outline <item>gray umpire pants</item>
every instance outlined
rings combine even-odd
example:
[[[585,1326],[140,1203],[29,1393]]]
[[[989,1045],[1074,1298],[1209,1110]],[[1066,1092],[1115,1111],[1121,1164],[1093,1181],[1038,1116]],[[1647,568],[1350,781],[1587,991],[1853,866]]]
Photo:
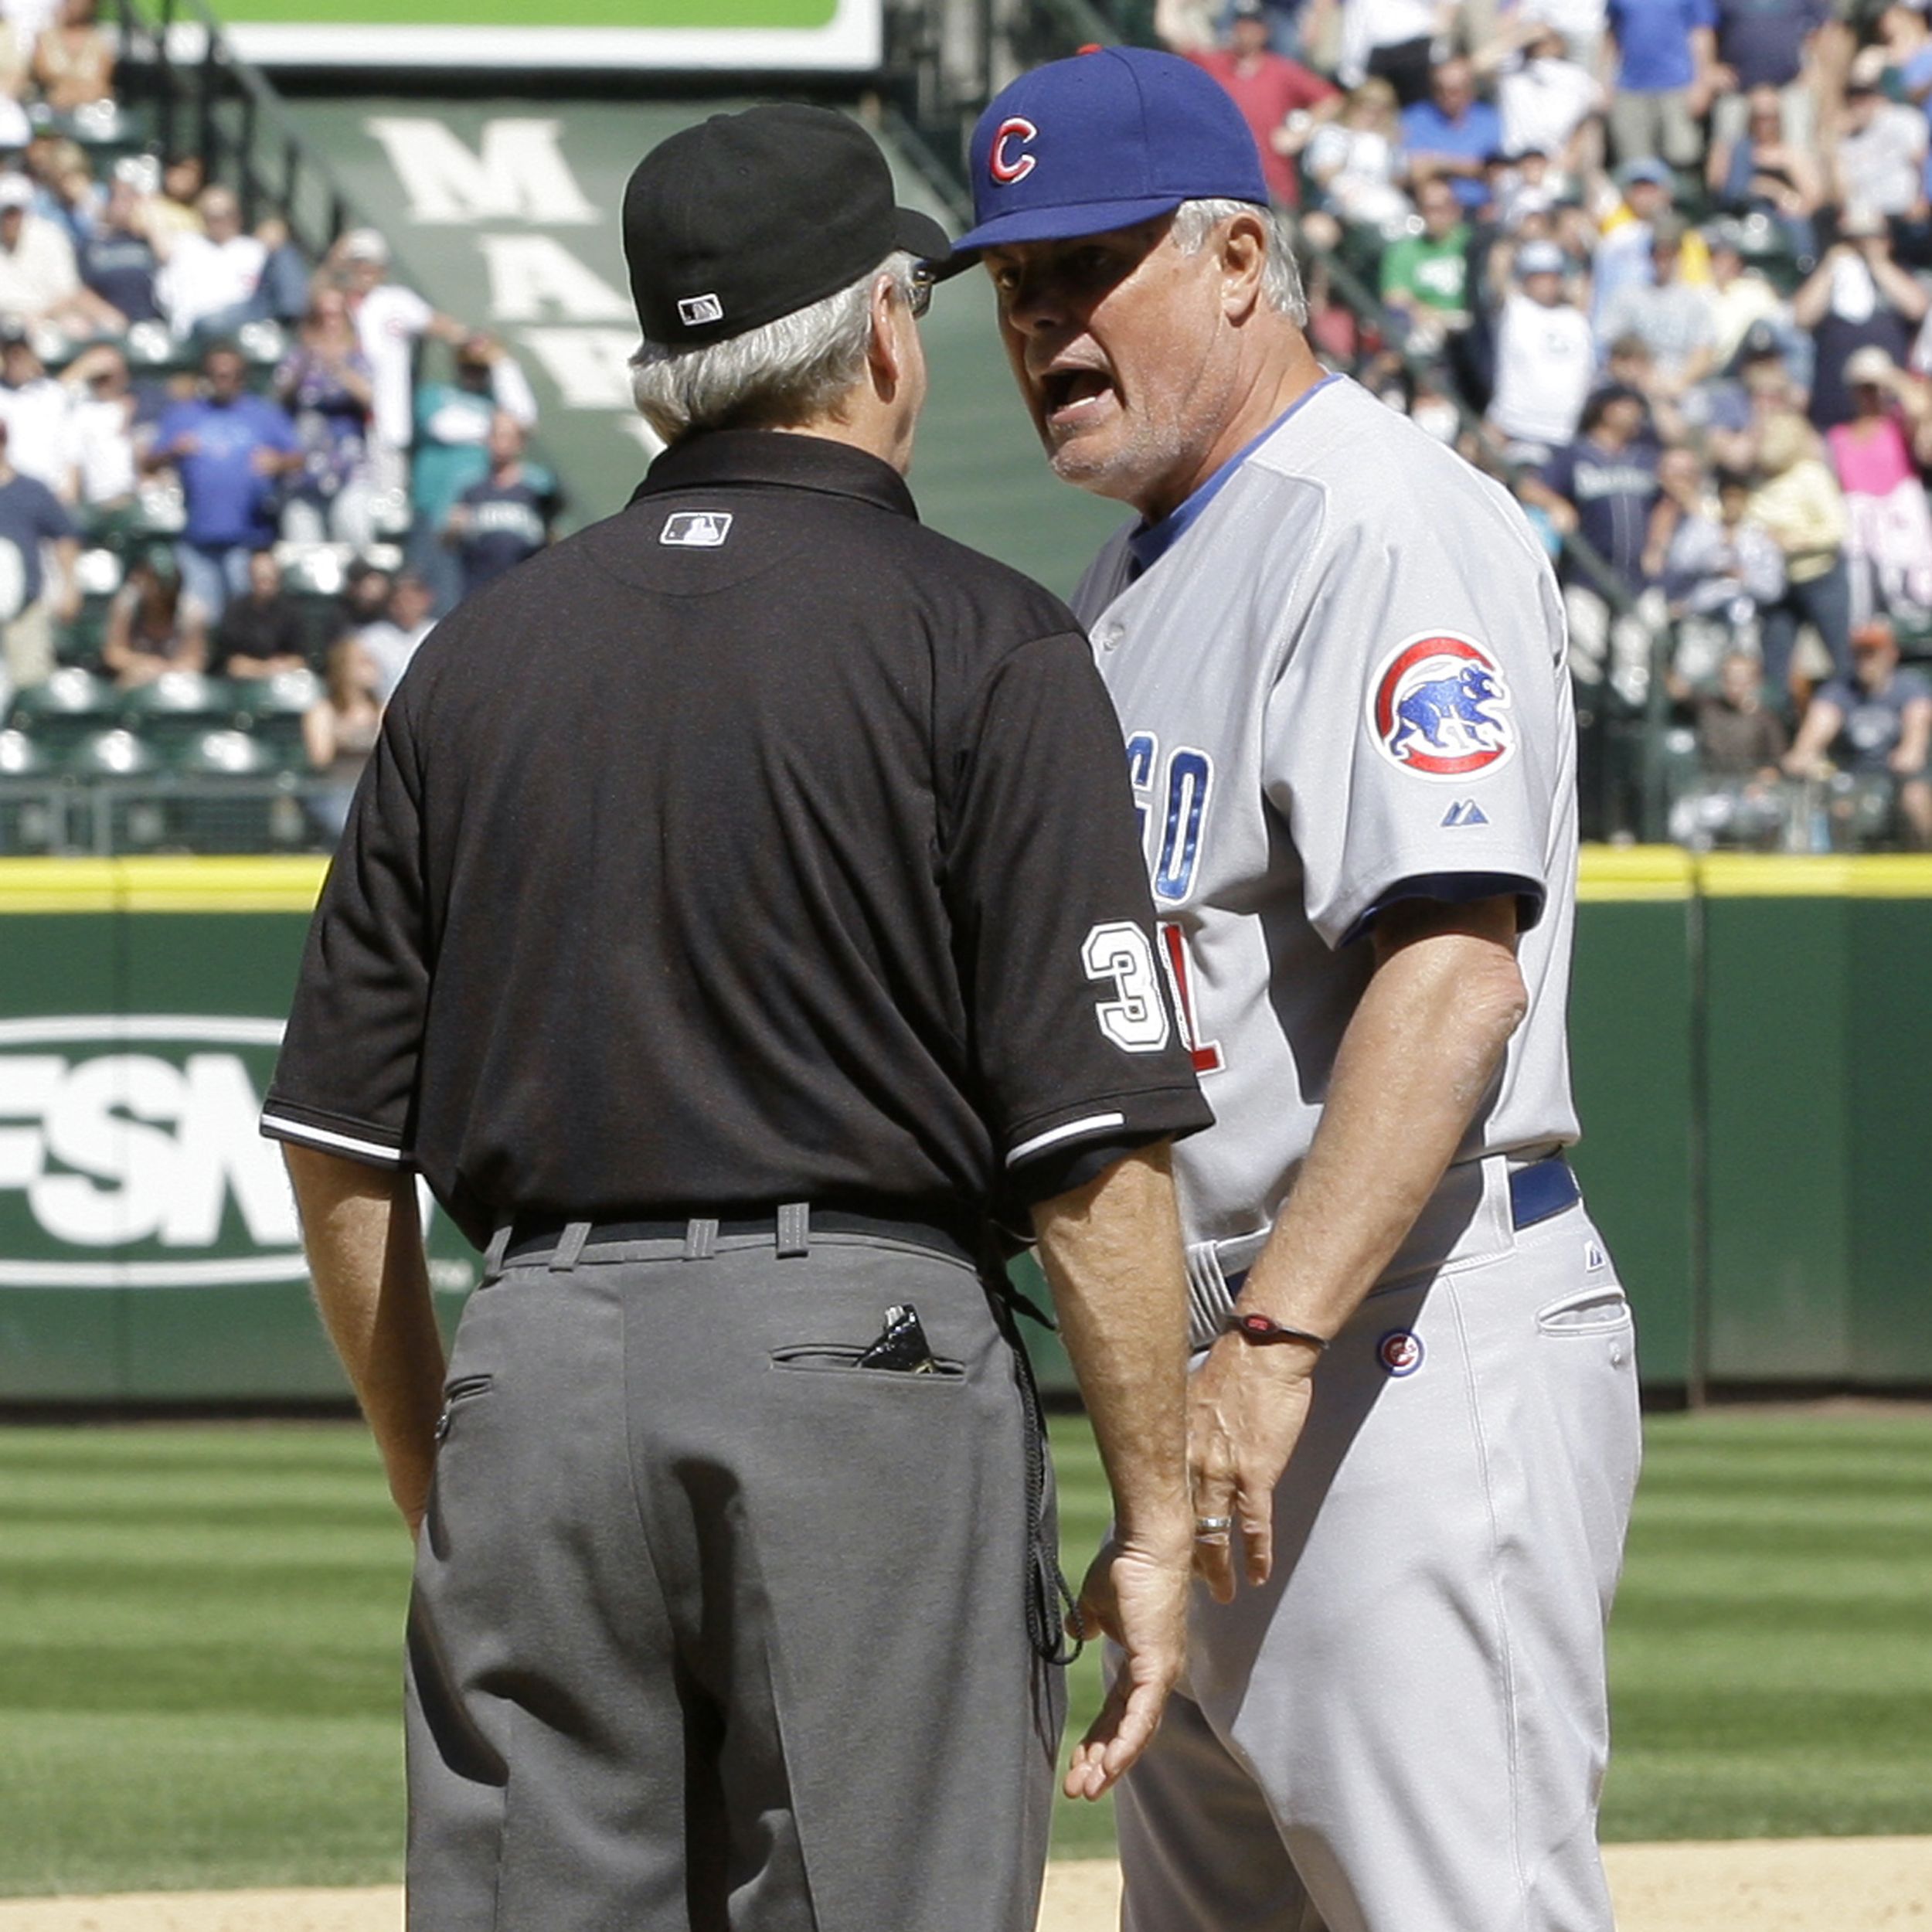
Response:
[[[414,1580],[407,1659],[409,1932],[1032,1932],[1043,1868],[1063,1689],[1028,1636],[1033,1564],[1027,1406],[985,1286],[972,1266],[926,1248],[866,1235],[812,1233],[808,1253],[780,1257],[771,1236],[726,1237],[702,1260],[672,1241],[590,1247],[572,1259],[573,1229],[553,1257],[511,1267],[466,1308],[450,1366],[444,1434]],[[940,1367],[921,1375],[854,1366],[894,1303],[916,1307]]]

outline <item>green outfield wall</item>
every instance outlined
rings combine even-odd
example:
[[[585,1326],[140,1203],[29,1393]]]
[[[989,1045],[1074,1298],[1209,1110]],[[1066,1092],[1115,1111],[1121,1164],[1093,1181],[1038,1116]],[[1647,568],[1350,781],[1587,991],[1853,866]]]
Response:
[[[1572,1032],[1578,1100],[1587,1133],[1576,1163],[1639,1313],[1645,1383],[1655,1392],[1727,1384],[1932,1385],[1932,859],[1706,857],[1643,849],[1586,854],[1581,879]],[[313,859],[0,862],[0,1403],[254,1402],[336,1398],[343,1386],[309,1304],[294,1218],[277,1151],[254,1128],[322,866]],[[451,1321],[477,1276],[475,1253],[427,1201],[424,1220],[439,1304]],[[1046,1380],[1064,1380],[1064,1361],[1049,1343],[1041,1356]]]

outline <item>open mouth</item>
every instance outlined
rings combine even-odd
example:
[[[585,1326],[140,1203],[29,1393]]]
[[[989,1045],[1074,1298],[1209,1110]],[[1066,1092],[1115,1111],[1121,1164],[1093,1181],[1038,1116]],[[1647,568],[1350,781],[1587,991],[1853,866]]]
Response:
[[[1113,382],[1098,369],[1081,366],[1046,370],[1036,379],[1043,417],[1049,426],[1071,428],[1100,408],[1115,393]]]

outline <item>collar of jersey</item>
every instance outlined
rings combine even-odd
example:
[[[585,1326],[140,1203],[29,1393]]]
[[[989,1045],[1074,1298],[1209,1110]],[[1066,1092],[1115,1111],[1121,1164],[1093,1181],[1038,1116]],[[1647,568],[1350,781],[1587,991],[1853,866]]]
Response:
[[[733,484],[777,485],[849,496],[917,519],[917,506],[903,478],[883,460],[852,446],[815,436],[762,430],[722,430],[699,433],[663,451],[654,461],[630,501],[634,503],[655,495]]]
[[[1196,521],[1239,467],[1315,395],[1339,379],[1331,372],[1298,397],[1266,428],[1232,456],[1172,511],[1156,524],[1142,526],[1128,539],[1136,575],[1143,573],[1169,550]]]

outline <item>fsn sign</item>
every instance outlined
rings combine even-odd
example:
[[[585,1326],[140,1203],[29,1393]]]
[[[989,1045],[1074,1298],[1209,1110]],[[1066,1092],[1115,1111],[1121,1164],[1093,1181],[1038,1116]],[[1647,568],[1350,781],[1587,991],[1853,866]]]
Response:
[[[80,1015],[0,1019],[0,1287],[185,1287],[300,1281],[307,1278],[294,1208],[277,1147],[259,1137],[260,1083],[265,1083],[283,1029],[276,1019],[204,1015]]]

